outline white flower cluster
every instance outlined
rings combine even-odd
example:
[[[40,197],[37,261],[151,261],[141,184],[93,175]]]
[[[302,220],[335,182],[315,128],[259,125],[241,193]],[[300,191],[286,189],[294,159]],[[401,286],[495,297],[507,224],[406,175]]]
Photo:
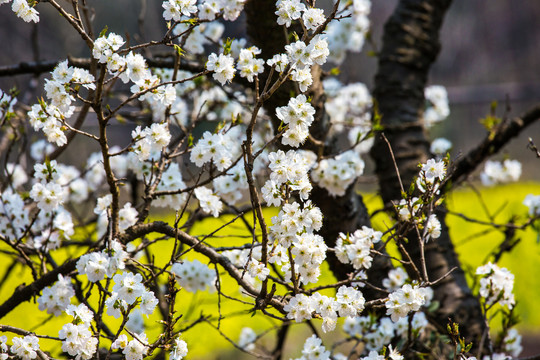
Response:
[[[538,195],[528,194],[525,198],[522,204],[526,206],[530,209],[529,210],[528,212],[529,216],[540,216],[540,195]]]
[[[255,342],[257,338],[257,334],[254,331],[254,330],[249,327],[243,327],[240,334],[238,344],[239,347],[248,351],[253,351],[255,348]]]
[[[339,132],[346,131],[348,139],[351,145],[356,145],[355,150],[361,153],[367,153],[374,142],[370,139],[366,139],[368,134],[372,130],[371,117],[372,98],[366,86],[362,83],[355,83],[342,86],[340,82],[333,77],[322,82],[329,97],[325,107],[330,117],[333,132]]]
[[[276,108],[276,115],[284,124],[288,125],[287,129],[283,135],[281,140],[284,145],[288,145],[293,147],[297,147],[305,141],[309,134],[309,128],[314,120],[315,109],[313,107],[307,100],[306,96],[302,94],[295,98],[291,98],[286,106]]]
[[[415,312],[419,310],[421,306],[425,305],[431,301],[432,294],[432,290],[427,288],[416,285],[405,284],[399,289],[389,294],[388,299],[385,303],[387,310],[386,314],[391,316],[392,321],[396,322],[400,318],[407,316],[411,311]]]
[[[383,279],[382,285],[391,292],[398,290],[408,280],[408,276],[405,270],[401,267],[399,267],[390,270],[387,278]]]
[[[47,314],[55,314],[53,315],[58,316],[69,307],[71,298],[76,295],[71,283],[71,278],[67,277],[64,278],[60,273],[58,276],[58,281],[51,286],[43,288],[42,295],[37,299],[38,309],[42,311],[47,310]]]
[[[284,204],[281,210],[277,216],[272,217],[272,224],[269,235],[271,240],[276,242],[275,254],[285,254],[287,249],[291,249],[291,253],[294,257],[294,272],[299,282],[306,284],[309,283],[316,283],[320,275],[320,266],[326,257],[326,253],[327,247],[322,237],[313,233],[322,227],[322,214],[319,208],[313,205],[308,201],[304,205],[302,210],[299,203]],[[285,273],[284,277],[286,281],[297,280],[292,278],[291,264],[287,256],[272,256],[271,262],[281,265],[281,269]]]
[[[360,229],[356,230],[353,234],[347,234],[340,233],[335,246],[335,252],[339,261],[345,264],[352,264],[356,270],[364,269],[368,269],[371,267],[373,258],[371,255],[371,249],[373,245],[381,240],[382,232],[364,226]]]
[[[338,316],[345,317],[355,317],[364,310],[365,300],[361,292],[352,287],[341,286],[338,290],[335,298],[316,293],[310,296],[303,294],[298,294],[294,297],[285,305],[284,309],[287,313],[287,318],[293,319],[297,322],[312,319],[314,313],[319,314],[323,320],[322,329],[325,332],[334,330],[337,323]]]
[[[34,184],[30,192],[30,197],[37,202],[37,207],[45,212],[50,212],[58,209],[64,202],[67,198],[68,194],[67,189],[63,188],[59,183],[59,175],[56,169],[56,161],[52,161],[41,165],[37,164],[34,168],[35,169],[34,178],[40,182]]]
[[[238,69],[240,72],[240,76],[246,78],[249,82],[253,82],[255,76],[264,71],[264,59],[257,59],[256,56],[260,54],[261,50],[254,46],[248,48],[240,50],[239,58],[237,64]]]
[[[13,0],[12,6],[12,10],[18,17],[22,19],[26,22],[32,22],[36,23],[39,22],[39,14],[35,8],[30,6],[27,0]],[[0,0],[0,5],[11,2],[11,0]]]
[[[87,360],[91,359],[97,350],[98,339],[94,337],[90,329],[91,322],[94,316],[94,315],[85,304],[80,304],[79,306],[69,305],[66,311],[67,314],[73,316],[73,322],[65,324],[59,332],[59,338],[62,339],[62,350],[77,359]]]
[[[174,339],[174,344],[172,347],[169,358],[171,360],[180,360],[185,357],[188,353],[188,349],[187,344],[184,340],[180,339],[180,334],[177,335],[179,336]]]
[[[23,338],[15,337],[12,338],[12,345],[10,349],[13,354],[23,360],[27,360],[36,359],[37,353],[40,349],[39,344],[39,339],[34,335],[28,335]]]
[[[161,4],[164,10],[163,14],[163,18],[168,21],[171,20],[178,22],[186,19],[196,14],[200,19],[213,21],[217,17],[219,13],[223,11],[223,17],[225,20],[232,21],[236,20],[243,9],[243,7],[245,0],[217,0],[203,1],[196,7],[197,1],[195,0],[166,0]]]
[[[299,192],[300,198],[304,200],[308,199],[312,186],[307,175],[309,170],[313,163],[313,153],[305,151],[300,151],[290,150],[285,153],[281,150],[268,154],[269,166],[271,171],[270,178],[266,182],[262,189],[262,196],[269,206],[280,206],[284,197],[283,190],[283,185],[288,186],[290,190]]]
[[[285,46],[285,48],[287,55],[287,60],[292,70],[291,76],[293,80],[297,82],[301,92],[306,92],[313,81],[310,67],[315,64],[322,65],[325,63],[329,54],[328,43],[326,39],[320,35],[316,35],[308,44],[300,40]],[[282,55],[279,54],[273,57],[272,63],[281,63]]]
[[[135,143],[133,150],[140,161],[151,159],[157,160],[161,156],[161,152],[169,143],[171,139],[171,135],[168,129],[168,125],[165,123],[162,124],[154,123],[149,127],[147,127],[142,131],[141,126],[137,126],[135,130],[131,131],[132,138]]]
[[[234,205],[241,201],[244,197],[245,190],[248,190],[248,184],[243,162],[241,161],[233,167],[224,175],[218,177],[213,180],[213,184],[216,194],[222,199],[230,204]]]
[[[126,43],[121,36],[110,32],[108,36],[103,35],[94,41],[94,46],[92,50],[92,55],[99,63],[106,64],[108,72],[115,77],[118,76],[124,83],[133,82],[134,84],[130,89],[133,94],[139,94],[139,100],[144,100],[150,97],[153,101],[160,102],[168,107],[176,101],[176,89],[170,84],[164,86],[160,85],[160,79],[151,73],[147,66],[146,61],[142,55],[136,54],[131,51],[125,56],[119,54],[118,50]]]
[[[522,344],[521,346],[522,337],[516,329],[510,329],[507,333],[502,342],[504,351],[510,354],[516,359],[523,350]]]
[[[13,112],[13,106],[17,103],[17,99],[9,94],[5,92],[0,89],[0,119],[4,118],[5,115]]]
[[[484,275],[480,280],[480,288],[479,292],[480,296],[484,298],[488,306],[498,303],[502,306],[506,306],[510,309],[512,309],[515,303],[513,292],[514,276],[507,268],[502,268],[490,262],[488,264],[478,267],[476,271],[476,275]]]
[[[522,167],[521,163],[517,160],[512,160],[508,159],[501,162],[488,160],[485,164],[484,169],[480,176],[483,185],[490,186],[501,183],[505,183],[518,181],[521,175],[522,171]]]
[[[447,92],[444,86],[437,85],[433,85],[425,88],[424,93],[425,98],[429,103],[424,113],[424,124],[426,128],[432,127],[435,123],[440,122],[444,120],[449,116],[450,112],[448,101],[448,97]]]
[[[294,360],[330,360],[331,352],[325,348],[322,344],[322,340],[314,334],[305,341],[302,352],[302,356]]]
[[[347,188],[363,173],[365,165],[359,154],[352,150],[349,150],[333,158],[321,160],[317,166],[311,171],[312,178],[320,186],[324,188],[333,196],[340,196],[344,195]]]
[[[344,61],[347,51],[356,52],[360,52],[364,44],[366,35],[370,27],[369,15],[371,10],[371,0],[352,0],[352,9],[344,12],[346,4],[341,2],[339,10],[345,16],[349,14],[352,16],[340,19],[340,21],[334,21],[329,24],[326,31],[329,41],[331,54],[329,60],[339,65]]]
[[[413,197],[409,199],[401,199],[399,204],[396,206],[398,211],[398,216],[400,220],[404,221],[408,221],[414,219],[418,214],[422,204],[422,201],[417,197]]]
[[[115,283],[113,287],[111,296],[105,300],[105,304],[107,308],[107,314],[116,318],[119,318],[123,316],[130,306],[137,302],[140,306],[140,311],[147,316],[152,314],[158,301],[153,292],[146,289],[142,283],[142,276],[138,273],[136,274],[126,271],[119,274],[116,274],[112,277]]]
[[[446,165],[443,160],[429,159],[426,163],[421,165],[421,169],[418,177],[416,183],[418,189],[424,193],[428,193],[431,195],[438,193],[440,184],[446,176]]]
[[[430,152],[434,155],[439,159],[445,156],[450,149],[452,148],[452,144],[448,139],[444,138],[437,138],[432,141],[430,148]]]
[[[185,260],[181,263],[176,263],[172,265],[171,270],[176,276],[178,282],[186,291],[191,292],[204,291],[208,288],[209,292],[215,290],[215,282],[216,276],[215,272],[205,265],[196,259],[192,261],[187,261]]]
[[[127,335],[123,334],[116,339],[111,346],[112,350],[122,349],[122,352],[125,356],[125,360],[142,360],[147,353],[148,349],[147,339],[146,334],[142,333],[138,333],[135,338],[130,341],[128,341]]]
[[[238,130],[231,130],[227,132],[220,132],[213,134],[208,131],[204,132],[202,138],[201,137],[191,151],[190,160],[200,167],[207,162],[212,161],[219,171],[223,171],[230,166],[235,158],[241,154],[241,149],[238,140]]]
[[[46,92],[46,97],[51,101],[50,105],[43,101],[37,104],[34,104],[28,113],[29,121],[35,131],[42,130],[49,142],[61,146],[67,144],[67,139],[63,131],[63,127],[66,123],[65,121],[73,115],[75,108],[72,104],[76,98],[71,94],[75,92],[71,85],[81,86],[87,89],[95,89],[95,78],[86,70],[68,66],[68,61],[66,60],[57,65],[53,71],[51,80],[47,79],[44,88]]]
[[[205,50],[205,45],[209,45],[218,43],[222,37],[225,27],[222,23],[216,22],[204,23],[198,24],[198,26],[194,27],[187,21],[176,24],[172,32],[179,37],[178,40],[186,53],[193,55],[204,54]]]
[[[0,193],[0,233],[7,239],[18,239],[24,235],[27,227],[30,225],[29,214],[22,198],[18,193],[14,192],[10,189],[8,189]]]
[[[157,192],[164,191],[178,191],[184,189],[186,186],[182,179],[182,175],[178,163],[170,163],[167,169],[163,172],[161,180],[156,189]],[[152,203],[153,206],[160,207],[167,207],[174,209],[182,208],[187,200],[187,193],[180,193],[177,194],[162,196],[156,198]]]
[[[103,280],[106,276],[110,278],[119,270],[123,270],[125,267],[125,262],[128,255],[123,249],[121,243],[115,240],[113,240],[110,245],[110,249],[105,249],[100,252],[94,252],[82,255],[77,262],[76,267],[80,275],[85,274],[90,282],[97,282]]]
[[[397,322],[393,322],[389,317],[383,317],[378,319],[368,316],[352,317],[346,319],[343,325],[343,329],[348,335],[360,338],[365,342],[365,352],[369,351],[372,356],[371,352],[378,352],[396,336],[407,337],[409,332],[409,317],[401,317]],[[417,312],[412,316],[411,327],[411,331],[414,337],[420,335],[424,330],[428,324],[427,318],[423,312]]]
[[[224,86],[226,82],[230,82],[234,77],[236,70],[234,67],[234,60],[231,55],[219,54],[211,53],[206,64],[206,69],[213,72],[213,78],[219,82]]]
[[[7,337],[6,335],[2,335],[1,337],[0,335],[0,360],[6,360],[9,358],[7,341]]]
[[[195,188],[194,192],[195,196],[199,201],[201,209],[206,213],[211,214],[215,217],[218,217],[220,212],[223,208],[223,204],[218,196],[214,194],[212,190],[206,187],[202,187]]]
[[[446,174],[446,166],[443,160],[437,161],[434,159],[429,159],[426,163],[422,165],[420,176],[421,179],[425,179],[425,183],[434,184],[437,179],[441,181],[445,178]]]
[[[276,4],[277,8],[276,15],[278,15],[277,23],[280,25],[284,25],[289,28],[293,20],[301,20],[304,26],[308,30],[314,30],[324,23],[325,19],[324,12],[322,9],[312,7],[308,8],[299,0],[278,0]]]

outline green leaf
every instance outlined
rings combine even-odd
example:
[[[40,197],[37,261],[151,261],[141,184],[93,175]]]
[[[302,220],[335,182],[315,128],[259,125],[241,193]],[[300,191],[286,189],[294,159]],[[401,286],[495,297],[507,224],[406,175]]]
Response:
[[[372,50],[368,51],[366,54],[368,55],[366,56],[373,57],[377,57],[378,55],[378,53],[376,51]]]
[[[228,37],[227,38],[223,46],[223,54],[226,55],[230,54],[231,53],[232,39]]]
[[[108,27],[106,24],[105,26],[101,31],[99,35],[99,37],[103,37],[107,32],[108,31]]]
[[[176,51],[178,56],[180,57],[184,57],[186,53],[179,45],[175,44],[174,43],[174,47]]]
[[[336,76],[340,74],[341,70],[340,71],[339,67],[335,67],[331,69],[330,72],[331,75]]]

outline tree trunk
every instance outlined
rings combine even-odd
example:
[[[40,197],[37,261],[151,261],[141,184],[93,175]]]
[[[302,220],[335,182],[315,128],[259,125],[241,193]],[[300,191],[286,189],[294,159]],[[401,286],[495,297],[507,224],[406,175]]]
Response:
[[[452,0],[401,0],[397,6],[393,14],[384,26],[383,47],[379,57],[379,66],[375,81],[374,97],[382,118],[383,131],[391,146],[406,191],[419,170],[418,164],[427,160],[429,154],[428,143],[422,121],[423,110],[425,106],[424,91],[429,70],[440,50],[439,33],[444,16]],[[478,345],[484,329],[484,322],[479,302],[472,294],[467,284],[445,224],[444,212],[441,208],[436,212],[442,226],[442,234],[440,238],[427,244],[425,250],[426,265],[430,281],[438,279],[454,267],[458,269],[443,281],[434,286],[434,299],[440,302],[440,307],[434,318],[440,328],[445,329],[449,318],[461,324],[462,336]],[[401,199],[401,190],[394,164],[387,143],[378,135],[371,153],[376,165],[376,173],[378,177],[381,195],[385,204]],[[410,236],[406,248],[419,269],[420,259],[420,250],[416,236]]]

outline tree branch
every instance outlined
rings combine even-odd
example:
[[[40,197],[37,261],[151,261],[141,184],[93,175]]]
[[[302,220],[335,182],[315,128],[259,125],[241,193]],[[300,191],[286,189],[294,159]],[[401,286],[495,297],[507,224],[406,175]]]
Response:
[[[487,135],[482,142],[454,164],[453,169],[450,173],[445,182],[444,191],[447,191],[463,181],[488,157],[495,154],[512,139],[516,137],[527,127],[540,119],[540,103],[524,113],[521,117],[517,117],[508,122],[504,122],[497,128],[495,132]]]
[[[33,62],[21,62],[18,64],[4,66],[0,66],[0,77],[28,74],[39,75],[43,73],[50,72],[63,60],[53,60]],[[156,58],[146,58],[146,61],[149,67],[154,68],[174,68],[175,63],[174,59]],[[85,69],[90,69],[92,59],[88,58],[77,58],[68,56],[68,65]],[[181,69],[184,70],[196,73],[204,71],[204,68],[195,63],[185,61],[181,61]]]

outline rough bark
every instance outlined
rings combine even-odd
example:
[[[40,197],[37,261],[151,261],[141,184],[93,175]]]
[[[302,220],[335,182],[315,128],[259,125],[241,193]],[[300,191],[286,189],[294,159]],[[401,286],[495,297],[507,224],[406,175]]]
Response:
[[[402,181],[406,190],[419,171],[418,164],[426,161],[429,153],[427,139],[422,122],[422,115],[424,107],[424,91],[429,70],[440,50],[439,31],[451,0],[401,0],[384,28],[383,47],[379,57],[379,66],[375,81],[374,95],[382,118],[383,131],[392,148]],[[426,265],[430,281],[438,279],[454,267],[458,269],[434,287],[435,299],[440,302],[440,307],[435,316],[435,320],[444,330],[449,317],[465,326],[461,327],[462,333],[469,341],[473,341],[478,345],[484,328],[484,324],[479,303],[471,293],[450,239],[442,210],[436,212],[444,230],[440,238],[427,244],[425,249]],[[381,195],[386,205],[401,198],[401,190],[394,164],[386,142],[378,135],[371,153],[375,161]],[[420,263],[420,250],[416,236],[412,234],[406,247],[417,267]]]

